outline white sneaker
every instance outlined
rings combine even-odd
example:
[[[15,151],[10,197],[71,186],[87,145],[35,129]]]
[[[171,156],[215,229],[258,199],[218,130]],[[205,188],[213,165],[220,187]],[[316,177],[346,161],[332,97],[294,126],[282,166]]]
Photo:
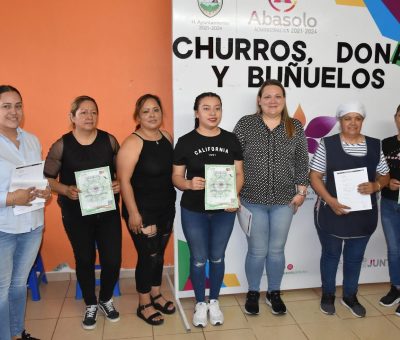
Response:
[[[212,299],[209,303],[209,311],[210,323],[215,326],[216,325],[222,325],[224,321],[224,317],[222,312],[220,309],[218,300]]]
[[[192,322],[194,326],[199,327],[197,326],[206,327],[207,323],[207,315],[208,307],[207,303],[203,302],[198,302],[195,306],[195,310],[193,316],[193,320]]]

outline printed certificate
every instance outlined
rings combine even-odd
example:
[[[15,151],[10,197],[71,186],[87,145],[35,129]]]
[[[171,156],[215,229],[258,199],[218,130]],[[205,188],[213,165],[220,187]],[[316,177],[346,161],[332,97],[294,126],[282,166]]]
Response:
[[[231,208],[238,208],[238,202],[236,188],[236,173],[234,165],[211,165],[205,164],[205,210],[213,210]]]
[[[116,209],[113,191],[112,190],[112,184],[109,166],[80,171],[76,171],[75,175],[77,187],[81,192],[79,194],[79,199],[82,215],[83,216],[99,213]]]
[[[368,178],[367,167],[351,169],[339,171],[334,171],[334,177],[336,188],[337,194],[337,198],[340,203],[352,208],[348,211],[355,211],[368,210],[372,209],[371,196],[367,195],[360,194],[357,190],[358,185],[369,181]]]

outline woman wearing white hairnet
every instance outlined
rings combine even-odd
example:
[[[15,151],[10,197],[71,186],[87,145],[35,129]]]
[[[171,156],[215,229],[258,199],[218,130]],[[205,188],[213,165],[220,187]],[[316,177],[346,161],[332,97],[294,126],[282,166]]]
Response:
[[[357,298],[358,283],[362,262],[367,244],[377,225],[378,218],[376,193],[389,183],[389,169],[381,149],[381,144],[379,140],[361,134],[362,125],[366,115],[365,107],[356,101],[338,106],[336,115],[340,123],[341,133],[322,139],[310,165],[310,178],[312,187],[319,196],[315,208],[314,215],[315,223],[322,249],[320,266],[322,286],[321,311],[326,314],[335,314],[334,302],[335,298],[336,274],[341,254],[343,253],[343,295],[341,303],[351,311],[356,317],[364,317],[366,313],[365,309],[359,302]],[[344,205],[338,200],[334,175],[335,171],[347,170],[359,168],[366,168],[368,175],[368,181],[357,185],[357,191],[363,195],[371,196],[372,209],[356,211],[351,211],[351,207]]]

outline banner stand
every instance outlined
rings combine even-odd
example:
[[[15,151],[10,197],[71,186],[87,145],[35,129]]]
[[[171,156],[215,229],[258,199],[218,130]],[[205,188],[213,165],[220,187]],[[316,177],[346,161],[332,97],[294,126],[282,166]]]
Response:
[[[170,288],[174,295],[175,303],[185,327],[186,331],[189,332],[191,331],[191,328],[186,316],[186,314],[181,304],[180,299],[176,292],[174,285],[171,280],[168,272],[165,275]],[[175,267],[174,270],[175,272]]]
[[[288,114],[303,124],[310,158],[314,154],[320,139],[338,132],[339,128],[335,115],[336,109],[340,103],[357,100],[367,107],[368,116],[363,125],[362,134],[381,139],[397,134],[393,116],[398,104],[398,82],[400,71],[400,25],[397,12],[384,0],[351,0],[323,1],[301,0],[190,0],[173,0],[172,39],[174,136],[175,140],[192,130],[194,120],[193,101],[202,92],[215,92],[222,98],[223,108],[221,127],[230,132],[243,116],[255,113],[257,109],[256,100],[258,89],[266,79],[274,78],[280,80],[286,89]],[[281,290],[320,287],[320,259],[321,247],[314,225],[313,210],[317,195],[309,187],[306,201],[293,218],[285,249],[286,262]],[[236,222],[225,253],[225,274],[220,294],[245,293],[249,290],[244,268],[248,241]],[[178,190],[174,234],[175,298],[194,297],[193,286],[190,277],[190,250],[182,229],[179,203],[181,192]],[[376,231],[372,236],[365,253],[359,283],[389,282],[386,242],[380,222]],[[200,157],[203,152],[216,151],[213,144],[193,152]],[[343,279],[343,262],[339,262],[336,280],[339,284]],[[260,286],[262,291],[268,288],[267,277],[263,274]]]

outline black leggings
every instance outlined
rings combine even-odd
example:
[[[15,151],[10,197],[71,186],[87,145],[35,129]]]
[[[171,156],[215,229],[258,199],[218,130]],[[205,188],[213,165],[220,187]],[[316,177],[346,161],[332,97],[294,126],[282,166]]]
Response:
[[[172,232],[175,213],[174,207],[160,212],[141,212],[143,226],[156,224],[156,233],[149,235],[142,233],[136,234],[128,229],[138,254],[138,258],[135,275],[136,285],[136,290],[140,293],[145,294],[150,292],[152,286],[161,286],[165,250]],[[126,224],[128,225],[128,221],[125,217]]]
[[[86,305],[92,305],[97,304],[97,299],[95,293],[95,277],[96,243],[98,251],[101,268],[101,273],[100,280],[101,284],[99,298],[102,301],[107,301],[112,298],[114,287],[119,277],[121,262],[121,223],[119,211],[112,211],[86,216],[79,216],[63,209],[62,215],[64,227],[72,246],[76,263],[76,274],[81,288],[84,301]]]

